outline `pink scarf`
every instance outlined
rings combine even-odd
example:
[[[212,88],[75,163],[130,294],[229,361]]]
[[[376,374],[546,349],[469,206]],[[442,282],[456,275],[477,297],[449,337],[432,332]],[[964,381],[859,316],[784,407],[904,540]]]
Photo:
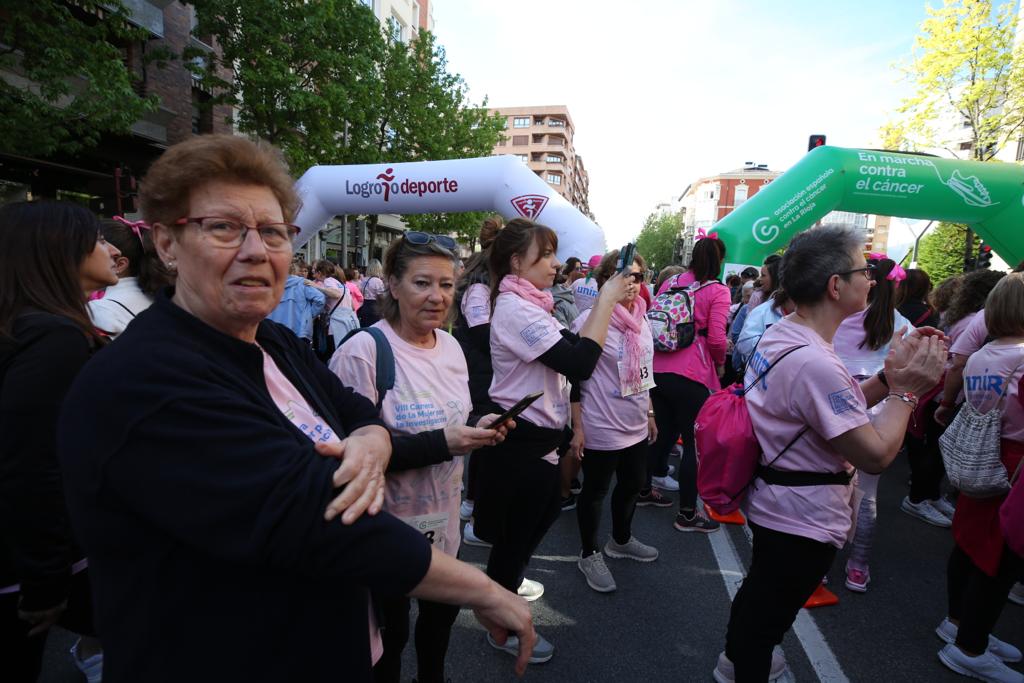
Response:
[[[641,326],[646,323],[646,316],[647,306],[645,300],[639,296],[634,299],[632,312],[621,303],[614,307],[610,325],[624,335],[623,354],[626,370],[625,381],[628,387],[639,387],[642,382],[641,374],[644,351],[640,341],[640,334]]]
[[[501,281],[499,285],[499,293],[513,293],[524,300],[533,304],[541,308],[547,313],[551,313],[554,307],[554,303],[553,296],[548,292],[537,289],[532,283],[518,276],[509,274],[505,276]]]

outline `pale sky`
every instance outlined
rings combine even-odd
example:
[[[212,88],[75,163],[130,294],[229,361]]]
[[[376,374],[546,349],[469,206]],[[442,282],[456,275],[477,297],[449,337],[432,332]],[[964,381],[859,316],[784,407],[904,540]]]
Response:
[[[691,181],[752,162],[767,164],[771,170],[785,170],[805,154],[808,134],[825,133],[831,145],[866,148],[877,144],[877,131],[910,89],[896,63],[909,60],[919,24],[925,17],[924,0],[867,0],[831,2],[804,0],[653,0],[635,3],[571,0],[434,0],[435,35],[448,54],[449,70],[463,75],[477,104],[486,96],[490,106],[567,104],[576,127],[575,146],[590,173],[590,205],[612,248],[635,236],[657,203],[678,197]]]

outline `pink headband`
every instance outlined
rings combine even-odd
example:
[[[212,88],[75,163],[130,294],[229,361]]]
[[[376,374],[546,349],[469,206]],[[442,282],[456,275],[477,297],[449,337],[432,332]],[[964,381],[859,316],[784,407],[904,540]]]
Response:
[[[895,286],[898,286],[900,282],[904,281],[907,277],[906,272],[899,263],[896,263],[886,277],[886,279],[894,282]],[[874,260],[881,260],[890,258],[886,254],[882,253],[873,252],[868,254],[868,258]]]
[[[142,234],[142,230],[151,230],[151,227],[144,220],[134,221],[130,221],[121,216],[114,216],[113,220],[128,226],[139,239],[141,244],[143,241]]]
[[[707,233],[704,228],[698,228],[697,233],[696,240],[698,241],[705,238],[718,239],[717,232]]]

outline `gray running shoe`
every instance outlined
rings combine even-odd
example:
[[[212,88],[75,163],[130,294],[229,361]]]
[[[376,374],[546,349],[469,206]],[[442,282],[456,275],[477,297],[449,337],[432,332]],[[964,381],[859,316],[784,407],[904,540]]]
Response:
[[[655,548],[639,541],[634,537],[631,536],[628,542],[624,544],[618,544],[610,537],[604,548],[604,553],[612,558],[621,559],[630,559],[642,562],[651,562],[657,559],[659,555],[659,551]]]
[[[553,645],[538,633],[537,636],[537,641],[529,660],[529,664],[541,664],[547,662],[553,657],[554,649]],[[498,645],[488,632],[486,638],[488,643],[494,648],[500,650],[517,657],[519,653],[519,644],[517,636],[508,636],[505,645]]]
[[[611,592],[616,590],[616,585],[613,577],[604,560],[603,556],[600,552],[596,552],[587,557],[581,557],[578,561],[578,568],[584,574],[587,584],[595,591],[604,593]]]

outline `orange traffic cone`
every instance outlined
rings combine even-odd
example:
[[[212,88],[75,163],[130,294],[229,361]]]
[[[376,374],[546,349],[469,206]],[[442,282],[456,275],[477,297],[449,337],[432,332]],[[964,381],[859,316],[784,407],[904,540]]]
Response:
[[[720,523],[740,525],[744,525],[746,522],[745,518],[741,512],[737,510],[725,515],[721,515],[713,510],[705,503],[704,508],[709,518]]]
[[[829,590],[823,584],[819,584],[810,598],[805,603],[804,608],[809,609],[817,607],[828,606],[838,604],[839,600],[837,596]]]

